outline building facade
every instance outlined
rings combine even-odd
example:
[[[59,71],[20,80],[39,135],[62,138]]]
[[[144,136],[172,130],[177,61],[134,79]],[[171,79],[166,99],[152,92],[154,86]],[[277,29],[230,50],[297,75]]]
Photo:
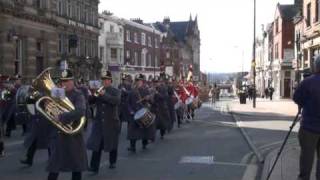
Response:
[[[174,76],[180,74],[180,76],[186,77],[191,64],[193,67],[193,80],[197,81],[201,80],[200,63],[200,32],[198,26],[198,21],[196,16],[194,20],[190,15],[189,21],[173,22],[167,17],[161,22],[157,22],[152,24],[164,34],[163,54],[162,59],[163,63],[167,66],[171,66],[174,72]]]
[[[75,71],[75,75],[79,78],[81,74],[88,74],[88,79],[96,74],[91,73],[93,69],[99,67],[99,61],[97,57],[98,35],[98,0],[83,0],[85,1],[71,0],[67,1],[63,0],[0,0],[0,62],[3,66],[0,66],[0,73],[8,75],[21,74],[25,81],[30,81],[46,67],[55,67],[59,68],[61,63],[67,61],[70,67]]]
[[[274,95],[278,98],[290,98],[293,93],[293,87],[295,80],[295,74],[292,65],[294,58],[294,27],[293,18],[297,13],[297,9],[295,5],[284,5],[278,4],[276,9],[275,16],[273,24],[273,51],[272,74],[272,81],[271,85],[275,90]]]
[[[147,79],[150,79],[156,75],[159,75],[160,71],[160,47],[162,37],[162,33],[156,29],[151,26],[144,24],[142,20],[138,19],[128,20],[122,19],[124,26],[124,63],[122,69],[121,67],[123,73],[130,74],[134,78],[137,74],[142,73],[146,76]]]
[[[100,26],[99,47],[99,58],[102,62],[104,69],[110,70],[113,76],[113,84],[116,86],[120,84],[121,80],[121,70],[124,64],[124,25],[123,21],[119,18],[114,16],[111,13],[105,12],[100,15],[99,22]]]

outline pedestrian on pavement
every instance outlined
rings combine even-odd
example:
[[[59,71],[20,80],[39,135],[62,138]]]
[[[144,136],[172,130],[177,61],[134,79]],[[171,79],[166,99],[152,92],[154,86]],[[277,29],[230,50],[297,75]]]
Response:
[[[273,99],[274,89],[271,85],[268,89],[271,102]]]
[[[93,118],[91,133],[88,140],[87,145],[88,149],[93,150],[89,169],[91,172],[98,173],[99,170],[102,151],[109,152],[109,168],[113,170],[116,166],[117,157],[120,131],[120,125],[119,112],[118,108],[120,104],[121,100],[121,92],[117,89],[112,86],[112,75],[110,71],[102,70],[101,78],[103,85],[103,90],[99,91],[97,95],[92,97],[91,102],[96,104],[97,110],[96,116]]]
[[[270,94],[269,91],[268,87],[267,89],[266,87],[264,92],[265,94],[265,98],[268,99]]]
[[[301,82],[294,94],[293,99],[302,111],[302,119],[298,137],[301,149],[300,160],[300,165],[299,180],[309,180],[313,165],[315,152],[317,155],[316,179],[320,180],[320,125],[320,113],[319,109],[320,103],[320,56],[317,56],[314,63],[315,71],[313,75],[307,78]]]

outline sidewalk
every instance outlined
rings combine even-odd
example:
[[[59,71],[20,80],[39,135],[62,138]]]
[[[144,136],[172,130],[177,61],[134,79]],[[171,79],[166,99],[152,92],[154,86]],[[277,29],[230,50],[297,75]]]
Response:
[[[266,117],[266,119],[273,118],[275,119],[283,117],[294,117],[297,112],[297,107],[293,101],[289,100],[278,100],[272,101],[264,99],[257,99],[257,104],[256,108],[252,108],[252,101],[247,101],[247,104],[240,104],[238,99],[232,102],[229,107],[231,112],[236,115],[243,116],[262,117]],[[299,162],[300,148],[298,142],[296,138],[294,138],[293,141],[290,141],[286,144],[285,148],[280,157],[270,179],[271,180],[296,180],[299,170]],[[281,130],[287,132],[292,121],[268,121],[270,122],[262,121],[257,124],[251,124],[251,122],[244,119],[237,118],[239,119],[238,124],[240,128],[243,128],[246,133],[246,128],[256,128],[277,130]],[[266,180],[269,171],[278,153],[281,144],[279,144],[276,149],[274,149],[264,156],[264,163],[262,168],[261,175],[259,180]],[[297,133],[299,126],[299,122],[294,129],[293,132]],[[256,147],[259,152],[257,153],[260,154],[261,153],[259,147]],[[313,180],[314,178],[314,171],[313,173]]]
[[[278,115],[289,116],[295,116],[298,110],[298,108],[296,104],[291,100],[277,100],[271,101],[266,99],[262,99],[258,98],[256,102],[256,108],[253,108],[253,102],[247,99],[247,103],[245,104],[241,104],[239,103],[239,99],[234,100],[234,102],[230,104],[231,106],[229,107],[232,112],[237,114],[256,115],[261,115],[265,114],[269,116],[271,115],[275,115],[280,116]]]

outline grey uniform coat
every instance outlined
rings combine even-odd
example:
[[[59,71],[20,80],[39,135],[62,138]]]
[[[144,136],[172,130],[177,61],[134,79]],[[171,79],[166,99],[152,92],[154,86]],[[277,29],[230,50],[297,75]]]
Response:
[[[87,148],[94,151],[99,151],[99,148],[102,142],[103,144],[103,149],[105,152],[109,152],[118,148],[119,137],[120,131],[120,122],[118,113],[118,109],[121,99],[121,94],[119,90],[110,86],[111,87],[105,88],[105,95],[98,97],[93,97],[93,101],[96,105],[97,109],[96,117],[94,117],[90,134],[87,144]]]
[[[87,170],[88,164],[86,150],[82,130],[78,134],[70,135],[63,134],[62,132],[55,128],[55,130],[51,134],[49,147],[51,151],[51,155],[49,159],[47,170],[50,172],[79,172]],[[75,107],[75,110],[70,112],[61,114],[59,118],[61,122],[66,123],[75,122],[79,121],[81,117],[85,116],[86,105],[84,97],[80,90],[75,89],[70,92],[67,92],[66,95],[68,97]]]
[[[166,130],[168,130],[170,126],[170,117],[168,105],[167,101],[168,97],[168,93],[167,88],[163,85],[160,86],[156,87],[157,92],[159,92],[154,95],[154,102],[152,106],[152,113],[153,111],[156,115],[156,123],[157,129]]]
[[[176,112],[174,108],[174,104],[173,100],[174,96],[174,90],[173,86],[169,85],[168,87],[167,85],[168,90],[168,94],[167,103],[169,111],[170,119],[169,131],[170,130],[174,129],[173,128],[174,122],[175,122],[177,117],[176,116]]]
[[[47,119],[44,118],[40,113],[36,111],[36,114],[31,116],[30,120],[31,121],[27,123],[27,132],[24,141],[24,146],[27,148],[29,148],[32,144],[35,140],[37,149],[45,149],[49,148],[49,138],[51,133],[49,133],[55,129],[52,128],[54,128]]]
[[[129,95],[129,108],[131,113],[131,117],[128,122],[128,126],[127,139],[130,140],[137,140],[142,139],[149,140],[153,140],[155,139],[156,129],[155,123],[150,126],[147,128],[140,128],[134,120],[134,114],[142,108],[147,107],[149,106],[149,102],[148,100],[142,101],[140,104],[138,101],[151,93],[144,87],[142,87],[140,88],[133,89]]]

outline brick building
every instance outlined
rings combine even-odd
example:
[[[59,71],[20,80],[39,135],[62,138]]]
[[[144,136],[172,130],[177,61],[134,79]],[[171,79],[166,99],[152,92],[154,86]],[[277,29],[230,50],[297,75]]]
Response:
[[[63,0],[0,0],[0,73],[9,75],[13,75],[18,73],[22,75],[25,81],[29,81],[33,78],[46,67],[59,67],[61,62],[66,60],[74,70],[76,76],[87,73],[89,78],[95,75],[92,70],[99,67],[99,61],[97,57],[98,33],[98,0],[86,0],[82,1],[72,0],[67,1]]]
[[[298,11],[296,6],[294,4],[290,5],[285,5],[277,4],[275,15],[273,23],[273,51],[272,74],[272,80],[271,85],[275,90],[275,96],[282,98],[290,98],[293,93],[293,87],[295,75],[293,70],[292,63],[294,59],[294,18]]]
[[[187,76],[188,70],[189,65],[193,65],[194,80],[201,80],[200,63],[200,32],[198,28],[198,24],[197,17],[193,20],[191,15],[189,21],[171,22],[168,17],[164,18],[163,22],[159,22],[153,23],[154,28],[155,27],[164,34],[163,42],[162,47],[161,60],[164,65],[172,67],[174,75],[179,76],[181,75],[185,77]]]
[[[138,74],[142,73],[149,79],[155,75],[159,75],[160,67],[159,69],[160,63],[160,45],[161,41],[162,33],[151,26],[144,24],[141,19],[136,19],[128,20],[122,19],[124,26],[124,64],[122,68],[122,72],[132,75],[133,77]]]

